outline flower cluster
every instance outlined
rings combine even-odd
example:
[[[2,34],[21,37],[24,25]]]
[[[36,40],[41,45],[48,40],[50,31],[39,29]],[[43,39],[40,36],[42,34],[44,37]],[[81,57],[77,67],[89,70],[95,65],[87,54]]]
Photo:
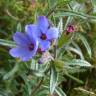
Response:
[[[37,52],[38,51],[44,52],[50,48],[51,42],[52,41],[58,38],[58,34],[59,32],[57,28],[56,27],[52,27],[50,24],[50,23],[46,17],[44,16],[40,16],[37,18],[37,22],[34,24],[30,24],[25,26],[25,33],[17,32],[13,35],[13,39],[16,43],[17,44],[15,48],[13,48],[8,52],[12,55],[11,56],[19,58],[23,61],[27,61],[33,57]]]

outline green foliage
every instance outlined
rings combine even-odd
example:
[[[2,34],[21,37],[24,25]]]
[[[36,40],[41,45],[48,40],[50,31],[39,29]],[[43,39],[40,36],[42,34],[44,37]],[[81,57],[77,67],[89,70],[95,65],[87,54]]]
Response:
[[[95,82],[96,75],[94,75],[96,68],[96,10],[96,1],[94,0],[0,0],[0,34],[0,96],[78,96],[88,96],[90,95],[95,96],[96,94],[96,80]],[[9,49],[16,46],[16,45],[12,40],[12,36],[16,31],[20,31],[20,32],[24,31],[24,26],[31,23],[35,22],[38,15],[44,15],[48,17],[50,21],[54,22],[54,26],[55,24],[59,29],[60,30],[59,37],[57,41],[57,45],[53,45],[48,52],[44,53],[46,54],[45,58],[43,55],[45,54],[40,55],[36,55],[36,57],[31,60],[27,62],[22,62],[17,58],[18,59],[12,58],[9,54]],[[67,34],[66,29],[69,24],[74,25],[74,32],[72,33]],[[38,58],[39,60],[42,56],[43,61],[47,61],[42,64],[38,64]],[[72,83],[71,85],[71,81],[72,79]]]
[[[51,70],[50,83],[50,94],[52,95],[54,92],[56,85],[57,85],[58,75],[56,71],[56,69],[53,64]]]
[[[92,54],[91,48],[90,47],[85,37],[80,34],[77,34],[77,38],[80,38],[82,42],[86,48],[87,51],[90,58],[91,58]]]
[[[14,42],[2,39],[0,39],[0,45],[11,47],[15,47],[16,45]]]

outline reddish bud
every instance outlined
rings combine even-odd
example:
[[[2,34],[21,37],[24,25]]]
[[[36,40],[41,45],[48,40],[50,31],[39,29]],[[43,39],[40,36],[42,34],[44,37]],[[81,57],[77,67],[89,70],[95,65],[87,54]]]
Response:
[[[75,31],[74,25],[68,25],[66,31],[68,32],[66,33],[71,33]]]

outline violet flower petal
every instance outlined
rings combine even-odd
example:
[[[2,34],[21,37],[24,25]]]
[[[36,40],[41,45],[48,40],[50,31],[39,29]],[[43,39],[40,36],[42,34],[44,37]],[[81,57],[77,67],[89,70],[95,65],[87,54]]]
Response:
[[[40,30],[42,33],[46,33],[47,29],[48,29],[49,25],[48,19],[44,16],[39,16],[37,19],[37,25]]]
[[[40,40],[40,45],[41,51],[45,51],[49,49],[50,47],[50,42],[46,40]]]
[[[38,35],[40,36],[39,33],[40,35],[39,29],[38,31],[37,25],[33,24],[30,24],[25,26],[25,30],[26,34],[30,37],[30,39],[34,37],[36,38]]]
[[[24,47],[17,46],[16,48],[9,49],[11,50],[9,52],[11,56],[16,57],[24,56],[30,53],[30,51],[28,51],[28,49]]]
[[[47,31],[46,36],[47,34],[47,39],[49,40],[53,40],[58,38],[59,30],[57,28],[53,27],[52,27]]]
[[[16,32],[13,36],[13,40],[17,43],[16,44],[23,46],[27,46],[29,43],[29,39],[28,38],[25,34],[20,32]]]

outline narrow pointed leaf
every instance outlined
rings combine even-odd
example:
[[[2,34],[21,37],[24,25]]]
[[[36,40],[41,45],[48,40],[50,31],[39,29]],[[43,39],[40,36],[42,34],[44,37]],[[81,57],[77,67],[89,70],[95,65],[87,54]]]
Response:
[[[14,42],[2,39],[0,39],[0,45],[5,46],[11,47],[15,47],[16,46]]]
[[[87,51],[90,58],[91,58],[92,55],[91,48],[88,42],[84,36],[80,34],[77,34],[77,39],[79,35],[79,39],[81,39],[82,43],[83,43]]]
[[[65,62],[66,65],[76,66],[85,67],[91,67],[91,64],[88,62],[84,60],[78,59],[75,59]]]
[[[53,94],[55,90],[57,82],[58,76],[57,78],[57,73],[55,68],[56,67],[52,65],[51,67],[51,71],[50,82],[50,94]]]
[[[67,96],[61,88],[57,87],[55,90],[58,95],[59,96]]]

